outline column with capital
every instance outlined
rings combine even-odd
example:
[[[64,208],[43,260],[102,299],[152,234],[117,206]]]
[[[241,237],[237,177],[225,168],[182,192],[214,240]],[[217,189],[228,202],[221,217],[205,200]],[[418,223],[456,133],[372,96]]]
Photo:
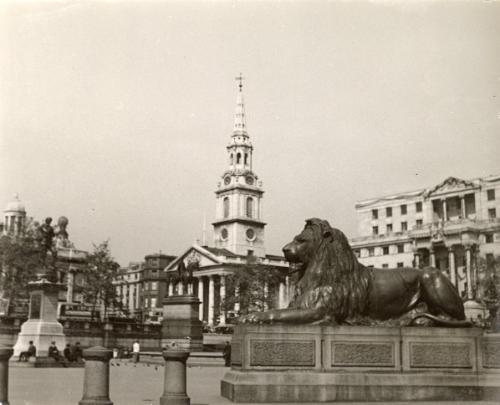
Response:
[[[415,269],[416,268],[420,268],[421,265],[420,260],[420,253],[417,252],[419,251],[415,251],[414,256]]]
[[[447,205],[446,199],[442,199],[443,218],[443,221],[447,221],[448,220]]]
[[[220,308],[219,310],[220,314],[220,324],[224,325],[226,324],[226,320],[225,299],[226,295],[225,276],[221,274],[220,279],[220,288],[219,292],[220,302],[219,304]]]
[[[468,300],[472,300],[473,296],[472,283],[472,271],[471,264],[472,266],[471,253],[471,247],[472,246],[469,245],[465,246],[466,260],[466,269],[467,291],[467,298]]]
[[[280,280],[279,287],[279,293],[278,308],[280,309],[285,308],[285,282],[282,280]]]
[[[214,300],[215,296],[214,283],[214,276],[210,274],[209,279],[208,302],[208,324],[213,326],[214,322]]]
[[[239,313],[240,309],[240,301],[239,303],[240,290],[238,285],[236,285],[235,288],[235,298],[234,311],[237,313]]]
[[[184,286],[182,281],[179,281],[178,284],[178,295],[183,295],[184,293]]]
[[[174,283],[170,282],[168,284],[168,296],[172,296],[173,294],[173,284]]]
[[[451,283],[455,286],[457,286],[457,279],[455,263],[455,255],[454,251],[453,246],[449,246],[448,249],[449,274]]]
[[[430,266],[432,267],[436,267],[436,262],[435,253],[433,248],[432,246],[429,250],[430,254]]]
[[[201,301],[199,307],[199,320],[203,321],[204,315],[204,288],[203,277],[199,277],[198,280],[198,299]]]
[[[461,215],[463,219],[467,219],[466,214],[465,197],[466,196],[462,195],[460,197]]]
[[[263,293],[264,297],[264,310],[268,310],[268,303],[269,287],[267,282],[264,282],[264,289]]]

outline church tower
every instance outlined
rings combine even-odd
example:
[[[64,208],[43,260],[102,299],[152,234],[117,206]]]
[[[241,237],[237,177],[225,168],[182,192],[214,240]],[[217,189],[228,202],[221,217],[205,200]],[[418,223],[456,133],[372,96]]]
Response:
[[[227,147],[228,159],[228,168],[224,173],[216,191],[216,219],[214,223],[214,237],[215,247],[225,248],[238,255],[254,255],[260,257],[265,257],[264,240],[264,228],[266,224],[262,220],[262,198],[264,193],[262,186],[253,170],[252,163],[253,147],[247,132],[242,80],[241,75],[236,78],[239,82],[236,105],[234,127],[230,141]]]

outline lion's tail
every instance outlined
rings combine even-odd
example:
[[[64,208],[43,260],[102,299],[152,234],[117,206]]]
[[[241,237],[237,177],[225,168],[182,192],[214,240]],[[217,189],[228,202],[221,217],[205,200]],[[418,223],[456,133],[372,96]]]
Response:
[[[428,313],[422,313],[413,317],[409,324],[410,326],[413,325],[416,320],[420,318],[426,318],[431,320],[435,322],[437,326],[456,327],[469,327],[473,326],[472,322],[465,320],[456,320],[444,319],[433,315]]]

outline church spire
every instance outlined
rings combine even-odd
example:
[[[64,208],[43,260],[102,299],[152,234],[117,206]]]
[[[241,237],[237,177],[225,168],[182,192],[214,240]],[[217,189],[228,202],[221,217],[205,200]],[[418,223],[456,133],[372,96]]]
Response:
[[[237,94],[237,99],[235,113],[235,117],[233,135],[247,135],[246,128],[246,120],[244,102],[242,89],[244,84],[242,83],[243,79],[241,72],[240,75],[235,78],[239,83],[239,90]]]

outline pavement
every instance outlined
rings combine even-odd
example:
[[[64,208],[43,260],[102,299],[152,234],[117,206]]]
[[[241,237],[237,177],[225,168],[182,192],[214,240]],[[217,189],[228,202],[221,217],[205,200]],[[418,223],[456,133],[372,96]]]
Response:
[[[84,368],[47,368],[43,369],[29,368],[10,368],[9,373],[9,400],[12,405],[77,405],[82,398]],[[162,365],[139,363],[135,365],[127,361],[113,362],[110,371],[110,398],[114,405],[158,405],[163,391],[163,383],[164,371]],[[221,405],[234,403],[220,396],[220,382],[228,368],[224,367],[208,367],[190,366],[187,371],[187,391],[193,405],[200,404]],[[439,402],[439,405],[499,405],[495,402],[453,402]],[[394,402],[390,405],[410,404],[415,405],[431,405],[431,402]],[[359,405],[360,403],[350,402],[349,405]]]

